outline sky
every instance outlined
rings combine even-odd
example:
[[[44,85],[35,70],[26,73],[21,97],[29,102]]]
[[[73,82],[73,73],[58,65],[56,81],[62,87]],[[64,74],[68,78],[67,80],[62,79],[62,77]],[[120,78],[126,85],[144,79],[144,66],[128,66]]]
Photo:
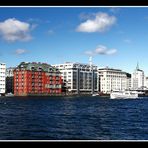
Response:
[[[89,63],[89,57],[92,57],[93,64],[99,67],[105,67],[116,68],[131,73],[135,70],[138,61],[140,69],[144,70],[145,73],[148,77],[148,7],[0,7],[0,62],[5,63],[7,67],[17,66],[21,61],[30,62],[41,62],[51,64],[58,64],[66,62],[70,62]]]

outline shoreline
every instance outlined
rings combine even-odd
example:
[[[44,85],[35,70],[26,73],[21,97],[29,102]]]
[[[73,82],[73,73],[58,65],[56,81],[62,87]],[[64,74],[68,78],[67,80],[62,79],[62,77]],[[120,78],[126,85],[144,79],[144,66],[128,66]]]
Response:
[[[4,95],[0,96],[1,97],[13,97],[11,98],[16,97],[86,97],[84,96],[89,97],[100,97],[101,98],[110,97],[110,94],[104,94],[93,96],[91,95],[93,94],[68,94],[64,95],[66,94],[56,95],[55,94],[51,95],[52,94],[48,95],[44,94],[45,95],[41,94],[43,95],[39,94],[35,94],[31,95],[20,95],[22,96],[16,95],[12,95],[8,96],[10,95],[6,96]],[[137,97],[148,97],[148,94],[142,95],[142,94]]]
[[[41,94],[43,95],[39,94],[35,94],[31,95],[22,95],[18,96],[20,95],[16,95],[4,96],[6,95],[0,97],[84,97],[82,96],[86,97],[84,96],[95,97],[108,97],[111,95],[102,95],[92,96],[92,94],[70,94],[62,95],[64,94],[58,95],[53,95],[55,94],[51,95],[49,95],[43,94],[45,95]]]

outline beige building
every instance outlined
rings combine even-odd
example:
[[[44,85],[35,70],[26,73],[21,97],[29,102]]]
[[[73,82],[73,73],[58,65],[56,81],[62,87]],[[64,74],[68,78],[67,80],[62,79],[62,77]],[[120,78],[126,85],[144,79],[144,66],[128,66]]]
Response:
[[[130,80],[130,76],[125,72],[118,69],[115,69],[107,67],[106,68],[102,68],[98,69],[99,77],[99,90],[100,92],[109,94],[112,90],[122,90],[129,89],[131,81]]]

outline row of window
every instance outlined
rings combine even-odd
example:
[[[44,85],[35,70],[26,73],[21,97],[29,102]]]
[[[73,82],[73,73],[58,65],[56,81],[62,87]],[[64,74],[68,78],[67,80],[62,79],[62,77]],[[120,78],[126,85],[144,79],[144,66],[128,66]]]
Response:
[[[5,70],[3,71],[7,70],[4,68],[0,68],[0,71],[3,70],[1,71]]]
[[[17,74],[16,78],[28,78],[26,79],[31,78],[45,78],[43,76],[33,76],[35,75],[31,76],[24,77],[24,75],[20,76],[21,75],[18,76]],[[48,79],[56,79],[54,78],[58,79],[61,77],[58,76],[52,76],[48,77],[45,77]]]
[[[0,78],[5,78],[5,76],[0,76]]]
[[[101,84],[101,86],[112,86],[117,85],[121,85],[121,83],[115,83],[109,84],[111,83],[107,84]],[[124,85],[122,82],[122,86],[125,86],[125,82]]]
[[[56,90],[58,89],[51,89],[49,90],[30,90],[26,92],[29,93],[39,93],[40,91],[40,93],[53,92],[61,92],[61,89]],[[20,94],[21,92],[24,93],[24,90],[23,89],[19,89],[19,92]],[[15,93],[17,93],[18,91],[17,89]]]
[[[121,82],[120,81],[116,81],[110,82],[112,81],[106,81],[105,83],[103,82],[101,83],[105,85],[106,84],[121,84]],[[122,84],[127,82],[123,81],[122,80]]]

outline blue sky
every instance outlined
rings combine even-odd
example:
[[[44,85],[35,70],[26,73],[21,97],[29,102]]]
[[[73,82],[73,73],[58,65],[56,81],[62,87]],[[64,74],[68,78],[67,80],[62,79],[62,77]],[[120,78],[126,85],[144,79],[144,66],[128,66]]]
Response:
[[[32,62],[45,62],[51,64],[56,64],[63,63],[67,61],[72,62],[88,63],[89,56],[93,56],[93,63],[99,67],[109,66],[109,67],[122,69],[124,71],[132,73],[134,70],[138,60],[140,68],[144,70],[146,75],[148,75],[148,7],[102,7],[48,7],[40,8],[36,7],[32,8],[14,7],[0,7],[0,61],[6,63],[7,67],[19,65],[18,64],[23,61]]]

